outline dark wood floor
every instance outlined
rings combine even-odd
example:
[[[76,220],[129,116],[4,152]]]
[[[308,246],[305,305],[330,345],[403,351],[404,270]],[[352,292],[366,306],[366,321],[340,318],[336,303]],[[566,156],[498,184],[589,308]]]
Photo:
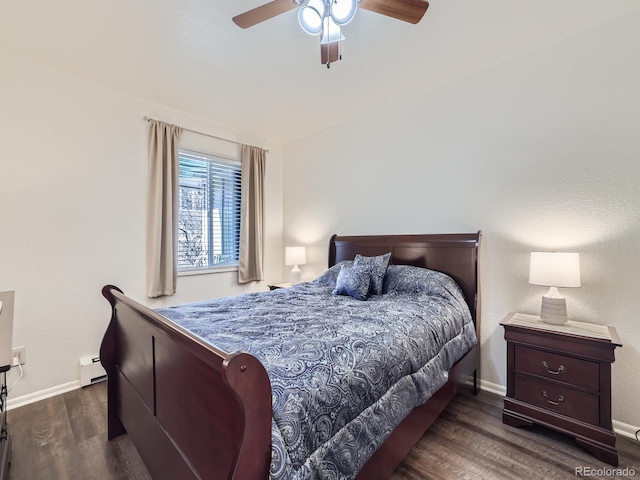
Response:
[[[610,468],[577,445],[572,438],[541,428],[516,428],[503,425],[501,419],[502,397],[482,391],[477,398],[467,393],[460,394],[425,435],[392,476],[392,480],[479,479],[576,479],[575,467],[589,467],[593,469]],[[105,479],[146,479],[150,478],[136,451],[126,435],[108,442],[106,438],[106,382],[28,405],[8,412],[13,442],[10,480]],[[617,443],[620,455],[620,468],[632,467],[640,479],[640,443],[619,436]]]

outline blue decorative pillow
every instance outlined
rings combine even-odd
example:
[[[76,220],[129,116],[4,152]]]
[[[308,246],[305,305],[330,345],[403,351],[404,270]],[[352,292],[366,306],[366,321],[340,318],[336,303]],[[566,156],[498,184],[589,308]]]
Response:
[[[367,257],[357,254],[354,260],[354,267],[369,266],[371,273],[370,293],[376,295],[381,295],[383,292],[383,284],[385,275],[388,265],[390,259],[391,253],[387,253],[383,255],[371,257]]]
[[[367,266],[343,265],[341,268],[337,278],[336,287],[332,292],[333,295],[347,295],[359,300],[366,300],[371,281],[371,269]]]
[[[312,282],[319,284],[328,286],[334,288],[336,287],[337,278],[341,269],[342,265],[347,265],[351,266],[354,262],[351,260],[344,260],[334,265],[327,270]]]

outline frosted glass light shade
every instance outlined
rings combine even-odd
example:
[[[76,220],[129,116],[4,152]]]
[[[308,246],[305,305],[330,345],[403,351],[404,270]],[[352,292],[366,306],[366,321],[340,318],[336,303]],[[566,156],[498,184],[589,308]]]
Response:
[[[323,0],[310,0],[306,5],[301,7],[298,12],[298,20],[303,30],[310,35],[319,35],[323,30],[323,19],[325,11],[324,2]]]
[[[285,265],[302,265],[306,264],[306,251],[305,247],[286,247],[285,256]]]
[[[331,5],[331,16],[334,21],[337,25],[343,26],[347,24],[352,20],[356,13],[358,0],[332,0]]]
[[[579,253],[549,252],[531,252],[530,263],[529,284],[553,287],[581,287],[579,259]]]

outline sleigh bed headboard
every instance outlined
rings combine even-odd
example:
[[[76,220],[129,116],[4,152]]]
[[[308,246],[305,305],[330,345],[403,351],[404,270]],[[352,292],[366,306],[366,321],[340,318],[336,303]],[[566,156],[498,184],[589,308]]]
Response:
[[[411,265],[427,268],[445,273],[453,278],[461,288],[468,304],[477,329],[479,313],[478,264],[478,252],[481,236],[481,231],[476,233],[407,235],[355,236],[343,236],[333,235],[330,240],[329,247],[329,268],[342,260],[352,260],[357,253],[366,256],[375,256],[391,252],[390,264],[403,265]]]

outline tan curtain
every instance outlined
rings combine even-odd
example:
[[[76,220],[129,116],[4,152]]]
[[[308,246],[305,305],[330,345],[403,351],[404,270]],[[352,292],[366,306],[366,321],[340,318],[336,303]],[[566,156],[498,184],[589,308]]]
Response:
[[[182,128],[151,119],[150,123],[148,169],[147,201],[147,296],[154,297],[174,294],[176,290],[177,273],[178,199],[178,144]]]
[[[238,283],[245,283],[253,281],[260,281],[264,279],[263,245],[264,241],[264,185],[266,158],[266,151],[258,147],[242,145],[241,217],[238,278]]]

